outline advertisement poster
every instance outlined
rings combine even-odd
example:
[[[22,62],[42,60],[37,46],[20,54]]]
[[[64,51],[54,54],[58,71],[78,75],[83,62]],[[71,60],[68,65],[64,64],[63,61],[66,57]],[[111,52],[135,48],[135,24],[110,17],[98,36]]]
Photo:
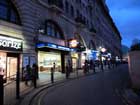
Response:
[[[32,65],[36,63],[36,60],[34,56],[31,56],[30,59],[30,67],[34,66]]]
[[[29,57],[28,56],[24,56],[23,59],[23,67],[27,67],[25,66],[29,65]]]

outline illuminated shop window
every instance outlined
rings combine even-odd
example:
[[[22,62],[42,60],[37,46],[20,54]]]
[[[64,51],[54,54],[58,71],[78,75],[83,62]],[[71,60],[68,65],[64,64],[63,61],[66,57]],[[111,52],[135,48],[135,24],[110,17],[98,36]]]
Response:
[[[20,18],[16,9],[13,4],[12,4],[10,0],[0,0],[0,19],[1,19],[17,24],[21,24]]]
[[[56,37],[54,38],[64,39],[63,34],[61,30],[57,24],[55,22],[51,21],[46,21],[45,30],[45,34],[47,34],[49,36]]]

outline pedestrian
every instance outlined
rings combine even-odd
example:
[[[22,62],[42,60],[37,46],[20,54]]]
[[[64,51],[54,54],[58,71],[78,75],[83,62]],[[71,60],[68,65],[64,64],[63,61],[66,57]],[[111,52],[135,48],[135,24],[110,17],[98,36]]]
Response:
[[[90,60],[90,69],[94,71],[92,72],[95,73],[95,68],[94,61],[92,60]]]
[[[85,60],[84,65],[84,74],[87,74],[88,70],[88,62],[89,61]]]
[[[32,69],[32,81],[35,89],[37,86],[37,78],[38,66],[35,64],[33,64]]]
[[[110,60],[108,58],[107,63],[108,65],[108,69],[110,69]]]
[[[66,65],[66,79],[68,79],[71,71],[71,64],[69,59]]]
[[[24,72],[25,80],[25,85],[28,85],[28,82],[31,78],[31,69],[30,65],[27,65]]]

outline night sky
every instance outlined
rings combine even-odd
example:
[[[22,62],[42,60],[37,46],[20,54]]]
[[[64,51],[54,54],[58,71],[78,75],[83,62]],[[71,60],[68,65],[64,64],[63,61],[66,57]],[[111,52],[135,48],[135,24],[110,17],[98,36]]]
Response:
[[[132,42],[133,39],[136,38],[140,39],[140,0],[120,0],[122,1],[116,0],[106,0],[106,2],[110,11],[110,13],[117,27],[121,34],[122,38],[122,44],[127,45],[129,47],[131,46]]]

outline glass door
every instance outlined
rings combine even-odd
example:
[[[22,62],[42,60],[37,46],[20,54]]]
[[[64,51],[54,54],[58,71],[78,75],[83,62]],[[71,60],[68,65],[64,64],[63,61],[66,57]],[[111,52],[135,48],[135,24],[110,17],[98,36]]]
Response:
[[[9,80],[13,80],[16,79],[17,65],[17,59],[18,61],[17,57],[7,57],[7,77]]]

